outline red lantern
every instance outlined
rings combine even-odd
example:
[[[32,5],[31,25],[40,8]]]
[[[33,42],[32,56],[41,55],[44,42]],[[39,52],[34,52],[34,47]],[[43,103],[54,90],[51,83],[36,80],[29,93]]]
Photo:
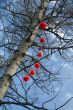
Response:
[[[23,78],[24,81],[29,81],[30,77],[31,76],[25,75]]]
[[[34,76],[36,73],[37,72],[33,69],[29,71],[29,74],[32,76]]]
[[[43,30],[44,30],[48,28],[48,24],[46,22],[42,21],[41,23],[40,21],[39,28]]]
[[[38,52],[37,56],[40,57],[44,56],[43,55],[43,52],[39,51],[41,52]]]
[[[39,69],[40,68],[40,64],[38,63],[36,63],[34,64],[35,68]]]
[[[45,43],[46,41],[47,40],[43,37],[42,37],[39,39],[41,43]]]

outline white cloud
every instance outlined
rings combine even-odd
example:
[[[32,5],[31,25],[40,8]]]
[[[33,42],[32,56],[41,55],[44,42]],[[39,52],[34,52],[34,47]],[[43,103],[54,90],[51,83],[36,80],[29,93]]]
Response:
[[[54,6],[56,2],[56,0],[53,1],[52,2],[51,0],[50,5]]]
[[[66,100],[63,98],[59,99],[63,102]]]
[[[69,92],[66,93],[62,95],[64,96],[59,99],[64,102],[71,98],[72,96],[73,98],[73,94]]]
[[[69,63],[64,63],[66,64],[62,64],[63,68],[63,70],[67,71],[71,71],[70,72],[69,74],[70,74],[72,70],[73,72],[73,66]]]
[[[65,98],[68,99],[72,97],[73,97],[73,94],[69,92],[65,93]]]
[[[55,91],[59,91],[61,89],[57,87],[55,90]]]

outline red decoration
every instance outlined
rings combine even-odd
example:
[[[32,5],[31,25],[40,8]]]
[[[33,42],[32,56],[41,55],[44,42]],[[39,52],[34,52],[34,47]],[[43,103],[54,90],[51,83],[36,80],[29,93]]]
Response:
[[[39,27],[40,29],[45,30],[47,27],[48,29],[48,24],[46,22],[42,21],[41,23],[40,21]]]
[[[32,70],[30,70],[29,74],[33,76],[37,73],[36,72],[33,68]]]
[[[40,68],[40,64],[38,63],[36,63],[34,64],[35,68]]]
[[[37,56],[40,57],[44,56],[43,55],[43,52],[39,51],[41,52],[38,52]]]
[[[45,43],[46,41],[47,40],[43,37],[42,37],[39,39],[41,43]]]
[[[23,78],[24,81],[29,81],[30,77],[31,76],[25,75]]]

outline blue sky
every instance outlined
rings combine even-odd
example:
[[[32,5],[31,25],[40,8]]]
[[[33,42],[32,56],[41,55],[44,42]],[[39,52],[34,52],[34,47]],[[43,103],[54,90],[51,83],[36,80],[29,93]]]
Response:
[[[65,63],[61,73],[62,74],[62,78],[70,78],[68,79],[63,79],[64,81],[63,82],[63,86],[61,91],[59,95],[58,94],[58,98],[57,96],[56,99],[52,102],[54,103],[55,102],[57,107],[62,104],[66,101],[71,97],[73,97],[73,87],[72,89],[73,81],[73,63],[69,63],[69,65],[67,62],[66,65]],[[73,100],[71,100],[66,106],[61,109],[64,110],[66,109],[67,110],[72,110],[73,108],[73,102],[72,104]],[[57,60],[59,59],[54,59]],[[57,89],[58,91],[58,88]]]

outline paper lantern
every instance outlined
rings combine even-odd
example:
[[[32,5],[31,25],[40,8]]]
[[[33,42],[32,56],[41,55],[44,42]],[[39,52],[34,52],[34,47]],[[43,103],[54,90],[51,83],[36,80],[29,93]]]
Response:
[[[24,82],[25,81],[29,81],[30,80],[30,76],[26,75],[23,77]]]
[[[41,52],[38,52],[37,56],[40,57],[44,56],[43,55],[43,52],[39,51]]]
[[[43,37],[42,37],[39,39],[41,43],[45,43],[46,41],[47,40]]]
[[[48,28],[48,24],[46,22],[42,21],[41,23],[40,21],[39,28],[43,30],[44,30]]]
[[[36,63],[34,64],[35,68],[39,69],[40,68],[40,64],[38,63]]]
[[[32,76],[34,76],[36,73],[37,72],[33,69],[29,71],[29,74]]]

